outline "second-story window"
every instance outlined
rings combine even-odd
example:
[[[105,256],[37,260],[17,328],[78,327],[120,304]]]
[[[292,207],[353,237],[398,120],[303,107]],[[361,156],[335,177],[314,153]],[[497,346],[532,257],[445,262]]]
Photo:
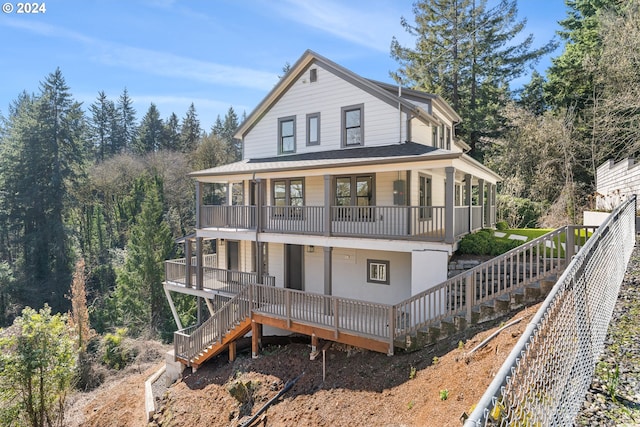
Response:
[[[307,114],[307,142],[306,140],[307,145],[320,145],[320,113]]]
[[[278,118],[278,150],[279,154],[293,153],[296,151],[295,136],[295,116],[289,116],[291,117]]]
[[[434,125],[433,126],[432,145],[437,148],[438,148],[438,126]]]
[[[342,107],[342,145],[346,147],[363,145],[364,141],[364,105],[362,104],[346,107]]]
[[[294,179],[278,179],[272,181],[272,188],[274,212],[274,216],[284,216],[289,217],[300,216],[302,212],[301,208],[304,204],[304,181],[301,177]]]
[[[231,186],[231,199],[232,205],[243,205],[244,203],[244,187],[242,182],[238,182],[236,183],[232,183]]]
[[[420,219],[432,219],[432,182],[431,177],[420,175],[419,178],[419,205],[421,206],[420,211]]]

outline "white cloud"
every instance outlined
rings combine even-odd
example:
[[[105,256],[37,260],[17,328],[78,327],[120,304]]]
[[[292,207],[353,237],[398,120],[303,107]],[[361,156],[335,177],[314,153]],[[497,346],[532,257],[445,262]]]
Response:
[[[287,0],[279,2],[269,2],[280,14],[293,21],[327,32],[345,40],[382,52],[389,52],[389,48],[392,37],[404,31],[400,25],[401,10],[394,6],[395,2],[350,2],[348,6],[341,2],[330,0],[311,2],[304,0]]]
[[[263,90],[270,90],[278,80],[277,74],[248,68],[203,61],[163,52],[116,44],[95,39],[70,30],[34,21],[5,21],[4,25],[25,30],[37,34],[48,37],[57,37],[75,41],[83,44],[91,50],[90,59],[101,64],[116,67],[133,70],[147,74],[171,77],[214,84]],[[83,51],[78,53],[84,55]]]

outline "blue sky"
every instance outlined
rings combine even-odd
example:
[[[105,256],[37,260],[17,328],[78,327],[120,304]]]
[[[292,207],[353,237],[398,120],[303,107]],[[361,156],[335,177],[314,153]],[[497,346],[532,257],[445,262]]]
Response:
[[[400,26],[400,16],[413,20],[412,0],[167,0],[53,0],[45,2],[46,12],[35,14],[17,14],[17,1],[8,2],[13,8],[12,13],[0,13],[0,80],[0,113],[6,114],[8,105],[23,91],[37,92],[39,83],[51,72],[60,67],[74,97],[88,108],[102,89],[114,102],[126,86],[140,120],[153,101],[164,119],[174,111],[181,119],[193,101],[203,128],[208,131],[218,115],[223,116],[231,105],[240,116],[244,110],[249,113],[276,83],[285,62],[294,63],[306,49],[310,49],[365,77],[390,82],[389,72],[399,67],[389,54],[390,40],[395,35],[404,45],[411,45],[413,40]],[[566,13],[564,0],[518,0],[519,15],[527,19],[526,34],[534,33],[536,46],[542,45],[553,37]],[[551,60],[547,58],[536,67],[543,75]]]

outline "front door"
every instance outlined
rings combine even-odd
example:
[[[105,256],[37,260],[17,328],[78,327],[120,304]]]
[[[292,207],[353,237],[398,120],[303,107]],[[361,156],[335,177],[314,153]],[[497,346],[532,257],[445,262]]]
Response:
[[[290,289],[303,290],[303,257],[304,245],[299,245],[285,244],[285,287]]]
[[[227,269],[234,271],[239,271],[239,241],[233,241],[227,240]]]

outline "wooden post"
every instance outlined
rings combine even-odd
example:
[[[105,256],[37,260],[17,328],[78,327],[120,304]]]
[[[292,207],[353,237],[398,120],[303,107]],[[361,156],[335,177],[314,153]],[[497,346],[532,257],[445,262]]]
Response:
[[[312,334],[311,339],[311,352],[313,353],[317,352],[318,341],[318,337],[314,334]]]
[[[233,341],[229,343],[228,351],[229,349],[229,361],[232,362],[236,359],[236,352],[237,350],[236,341]]]
[[[254,359],[258,358],[259,354],[259,350],[261,342],[261,338],[262,330],[261,325],[256,322],[252,320],[251,328],[252,336],[252,358]]]
[[[323,227],[324,231],[323,235],[328,237],[331,233],[331,205],[332,201],[331,192],[331,175],[324,175],[324,222]]]
[[[185,243],[184,241],[185,249],[185,285],[188,289],[192,287],[192,270],[191,265],[192,251],[191,242],[189,238],[185,238]]]
[[[466,320],[470,325],[472,321],[472,309],[474,301],[473,276],[469,273],[465,278],[465,294],[466,316]]]
[[[464,203],[465,203],[468,209],[468,222],[467,227],[469,233],[473,231],[473,209],[472,202],[473,204],[472,191],[472,178],[471,174],[465,174],[464,178],[465,182],[465,199]]]

